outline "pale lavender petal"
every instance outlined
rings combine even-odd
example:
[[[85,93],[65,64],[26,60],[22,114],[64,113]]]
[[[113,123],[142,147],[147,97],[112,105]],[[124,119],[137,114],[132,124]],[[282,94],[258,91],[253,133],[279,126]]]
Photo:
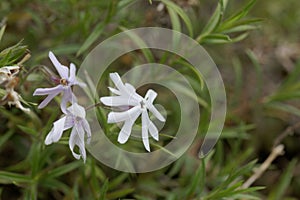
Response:
[[[107,123],[115,123],[124,121],[129,119],[133,119],[132,115],[133,116],[135,116],[136,113],[139,113],[140,115],[141,110],[139,106],[136,106],[134,107],[129,110],[122,112],[110,112],[108,115],[108,119]]]
[[[85,109],[81,106],[76,103],[73,103],[72,106],[71,106],[67,109],[69,113],[73,115],[74,116],[84,119],[86,115]]]
[[[51,61],[55,67],[59,74],[61,78],[67,79],[69,74],[68,75],[69,71],[68,67],[65,66],[60,63],[52,52],[50,50],[49,55],[49,57]]]
[[[134,112],[130,119],[126,120],[118,136],[118,142],[122,144],[126,143],[131,133],[132,129],[132,127],[134,123],[140,114],[141,113],[137,112],[135,114]]]
[[[57,86],[50,88],[39,88],[34,91],[33,96],[37,96],[46,95],[53,93],[59,94],[57,93],[59,93],[63,90],[63,86],[61,85],[57,85]]]
[[[86,119],[82,119],[82,126],[84,129],[86,133],[88,138],[92,137],[91,136],[91,131],[88,121]]]
[[[68,102],[72,102],[74,101],[75,103],[75,99],[71,98],[73,97],[71,89],[71,87],[67,87],[69,88],[65,88],[64,91],[61,102],[60,106],[62,111],[62,112],[66,114],[67,112],[67,104]]]
[[[146,111],[145,118],[147,121],[148,127],[150,134],[154,139],[158,141],[159,139],[158,131],[156,127],[152,121],[151,121],[147,112]]]
[[[150,151],[149,139],[148,134],[148,123],[147,116],[148,114],[146,110],[145,109],[142,113],[142,140],[145,148],[149,153]]]
[[[80,157],[82,157],[84,162],[86,161],[86,154],[84,140],[84,131],[82,127],[80,126],[75,125],[71,132],[69,142],[69,146],[71,151],[73,155],[76,159],[80,159]],[[75,153],[74,150],[75,145],[79,147],[80,154]]]
[[[58,95],[59,92],[55,93],[52,93],[47,96],[39,105],[38,108],[41,109],[45,107],[54,97]]]
[[[69,79],[68,79],[71,84],[75,82],[76,78],[76,67],[72,62],[70,65],[70,74]]]
[[[109,97],[101,97],[100,100],[104,105],[111,106],[134,106],[139,105],[139,101],[135,100],[137,99],[132,98],[128,98],[121,96],[111,96]]]
[[[74,126],[75,124],[75,117],[72,115],[66,115],[66,121],[65,119],[64,129],[66,130]]]
[[[67,130],[64,127],[65,122],[66,118],[67,117],[64,117],[60,119],[55,122],[54,122],[52,130],[50,131],[45,140],[45,144],[48,145],[54,142],[57,142],[61,137],[64,130]]]
[[[110,87],[108,87],[108,88],[112,93],[117,95],[121,95],[121,92],[118,90],[114,88]]]
[[[147,104],[147,107],[151,113],[153,113],[154,116],[161,121],[163,122],[167,121],[165,119],[157,109],[151,104],[149,104],[151,105]]]
[[[149,89],[146,94],[145,97],[146,101],[147,101],[152,104],[156,97],[157,97],[157,93],[151,89]]]
[[[81,87],[82,88],[88,87],[87,86],[85,83],[77,81],[76,79],[73,85],[77,85]]]

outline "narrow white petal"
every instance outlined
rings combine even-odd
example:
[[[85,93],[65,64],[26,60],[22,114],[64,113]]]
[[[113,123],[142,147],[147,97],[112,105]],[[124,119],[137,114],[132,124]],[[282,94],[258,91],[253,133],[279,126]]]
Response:
[[[149,139],[148,134],[148,122],[146,114],[147,115],[148,115],[146,110],[145,109],[142,113],[142,140],[145,148],[149,153],[150,151]]]
[[[67,130],[63,128],[65,123],[66,117],[64,117],[60,119],[55,122],[54,122],[52,130],[50,131],[45,140],[45,144],[48,145],[54,142],[57,142],[61,137],[64,130]]]
[[[156,127],[152,121],[150,119],[147,112],[146,114],[145,114],[145,115],[148,122],[147,125],[148,123],[148,128],[151,136],[156,140],[158,141],[159,139],[158,131]]]
[[[91,136],[91,131],[88,121],[86,119],[82,119],[82,125],[84,129],[86,132],[88,138],[92,137]]]
[[[157,96],[157,94],[154,90],[150,89],[149,89],[146,94],[145,97],[146,101],[148,101],[151,105]]]
[[[69,146],[71,151],[73,155],[76,159],[80,159],[80,157],[82,157],[85,163],[86,158],[86,154],[84,140],[84,131],[82,127],[78,125],[75,125],[71,132],[69,143]],[[74,150],[75,145],[79,147],[80,154],[75,153]]]
[[[65,66],[60,63],[52,52],[50,50],[49,55],[49,57],[51,61],[55,67],[59,74],[61,78],[67,79],[69,74],[68,75],[69,71],[68,67]]]
[[[122,112],[110,112],[108,115],[108,119],[107,123],[116,123],[128,120],[129,119],[133,119],[133,115],[134,117],[137,113],[140,114],[141,110],[139,106],[136,106],[126,111]]]
[[[116,73],[110,73],[110,77],[113,82],[119,91],[124,91],[125,89],[125,87],[118,73],[114,72]]]
[[[108,88],[112,93],[117,95],[121,95],[121,92],[118,90],[114,88],[110,87],[108,87]]]
[[[136,99],[132,98],[128,98],[121,96],[113,96],[109,97],[101,97],[100,100],[104,105],[111,106],[135,106],[139,104],[139,103]]]
[[[163,122],[167,121],[165,119],[157,109],[151,104],[147,104],[147,107],[151,113],[153,113],[154,116],[161,121]]]
[[[141,113],[137,112],[133,114],[131,119],[126,120],[119,134],[118,138],[118,142],[122,144],[126,143],[131,133],[132,129],[132,127],[134,123],[140,114]]]

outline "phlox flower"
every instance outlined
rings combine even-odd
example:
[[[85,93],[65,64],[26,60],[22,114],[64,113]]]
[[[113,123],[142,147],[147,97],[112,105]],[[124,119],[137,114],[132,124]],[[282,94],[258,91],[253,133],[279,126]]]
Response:
[[[142,119],[142,139],[145,149],[150,152],[149,138],[148,133],[156,140],[159,140],[158,130],[154,124],[149,118],[148,111],[152,113],[156,118],[163,122],[165,121],[165,119],[154,106],[153,103],[158,94],[155,91],[151,89],[148,90],[144,98],[136,93],[136,89],[132,85],[128,83],[123,84],[123,83],[118,73],[111,73],[110,77],[117,89],[109,87],[110,92],[118,96],[103,97],[99,99],[104,105],[122,108],[127,108],[127,110],[122,112],[110,112],[108,115],[108,123],[113,123],[124,122],[124,123],[118,136],[118,142],[122,144],[126,143],[132,131],[132,127],[139,116],[141,115]]]
[[[58,142],[62,135],[65,130],[72,128],[72,129],[69,140],[69,147],[73,155],[76,159],[80,159],[81,158],[81,156],[85,163],[86,158],[85,141],[85,134],[87,135],[88,141],[89,142],[91,135],[91,130],[87,120],[85,119],[86,115],[85,109],[81,106],[76,103],[74,103],[74,104],[67,108],[66,113],[63,117],[58,120],[54,122],[52,130],[50,131],[45,140],[45,144],[48,145],[53,143]],[[78,154],[74,152],[74,147],[78,145],[80,154]]]
[[[74,64],[72,62],[70,65],[70,69],[66,66],[62,65],[57,59],[54,54],[50,51],[49,53],[49,57],[55,67],[57,71],[60,76],[60,78],[51,77],[53,81],[57,84],[59,84],[54,87],[50,88],[40,88],[36,89],[33,95],[49,95],[39,104],[38,108],[40,109],[43,108],[56,96],[61,93],[63,93],[63,94],[60,106],[62,111],[66,112],[67,103],[70,102],[77,102],[77,100],[75,96],[72,91],[72,86],[74,85],[78,85],[82,87],[86,85],[76,80],[76,68]]]

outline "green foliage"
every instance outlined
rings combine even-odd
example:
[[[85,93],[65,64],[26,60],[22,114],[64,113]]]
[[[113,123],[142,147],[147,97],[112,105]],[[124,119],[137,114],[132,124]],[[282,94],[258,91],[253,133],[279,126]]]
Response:
[[[296,194],[293,187],[298,160],[285,158],[286,165],[277,183],[273,184],[243,188],[243,183],[254,173],[254,169],[260,165],[265,156],[261,157],[257,140],[261,140],[266,137],[255,132],[259,127],[258,121],[264,121],[265,110],[261,111],[258,118],[251,119],[252,112],[256,112],[256,107],[264,106],[272,117],[281,116],[282,112],[300,117],[299,105],[290,101],[297,101],[300,95],[299,85],[300,66],[299,62],[295,64],[293,70],[287,74],[275,90],[266,95],[263,91],[263,67],[254,50],[246,50],[247,60],[240,55],[250,46],[240,43],[241,47],[233,46],[237,42],[241,41],[247,37],[251,31],[257,29],[261,19],[252,17],[250,12],[255,5],[255,0],[243,1],[219,0],[213,13],[209,13],[211,1],[197,1],[192,5],[191,1],[171,0],[147,1],[127,0],[113,1],[95,0],[88,1],[70,0],[54,1],[32,0],[0,1],[0,18],[7,17],[7,25],[3,22],[0,27],[0,67],[21,64],[20,81],[17,90],[28,102],[39,102],[38,98],[31,96],[35,88],[49,85],[38,69],[51,66],[46,58],[49,50],[53,50],[64,62],[71,61],[79,65],[84,57],[95,45],[121,31],[144,26],[162,26],[187,34],[201,44],[214,48],[214,44],[228,44],[234,48],[238,48],[239,54],[231,56],[232,49],[220,50],[223,56],[214,56],[220,69],[226,72],[227,68],[221,64],[225,59],[234,68],[231,74],[235,79],[233,84],[226,82],[231,76],[224,77],[227,91],[228,89],[229,110],[224,130],[215,149],[203,159],[199,159],[197,154],[211,117],[210,106],[210,97],[203,78],[190,63],[174,54],[146,48],[144,42],[136,35],[128,35],[142,50],[128,54],[129,63],[120,59],[112,65],[113,69],[122,71],[145,62],[156,62],[171,66],[186,77],[197,96],[188,89],[176,84],[172,73],[164,78],[181,93],[196,99],[201,110],[201,120],[195,142],[183,156],[169,166],[154,172],[142,174],[130,174],[115,171],[101,164],[89,154],[85,164],[74,159],[69,151],[67,132],[59,143],[45,146],[43,141],[52,127],[52,123],[60,117],[59,110],[55,102],[44,110],[38,110],[34,104],[28,103],[29,108],[36,114],[30,116],[13,107],[0,106],[0,117],[0,198],[5,199],[137,199],[143,200],[160,199],[176,200],[187,199],[217,200],[222,199],[283,199],[287,196]],[[96,107],[96,114],[109,138],[115,139],[119,127],[105,124],[107,109]],[[150,144],[155,148],[161,148],[172,139],[176,139],[174,124],[170,123],[160,135],[160,143]],[[253,68],[256,79],[255,85],[252,85],[254,92],[249,95],[244,88],[247,75],[245,68],[250,59],[250,69]],[[163,97],[161,101],[167,105],[168,121],[177,122],[177,103]],[[86,94],[97,104],[100,97],[94,97],[91,92],[98,88],[88,77]],[[245,104],[240,98],[246,95],[245,113],[239,114]],[[25,63],[21,60],[30,52],[32,58]],[[270,8],[282,4],[271,1],[267,1]],[[164,5],[164,11],[156,11],[159,4]],[[1,99],[5,93],[5,89],[1,88],[0,93]],[[125,158],[120,158],[120,164],[127,164],[122,162]],[[204,16],[210,16],[207,23]],[[267,132],[267,124],[262,131]],[[255,10],[261,10],[258,5]],[[274,110],[280,113],[275,115]],[[202,30],[197,30],[200,25]],[[279,166],[275,164],[273,169]]]

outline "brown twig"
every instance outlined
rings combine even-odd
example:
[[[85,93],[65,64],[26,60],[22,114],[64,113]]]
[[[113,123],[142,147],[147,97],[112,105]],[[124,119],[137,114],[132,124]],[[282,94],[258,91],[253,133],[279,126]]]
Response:
[[[275,159],[280,155],[283,155],[284,153],[284,145],[282,144],[280,144],[273,148],[271,153],[265,161],[261,164],[259,168],[255,170],[253,175],[250,177],[248,179],[242,186],[243,189],[249,188],[257,179],[261,177],[262,174],[266,171],[273,161]]]
[[[273,148],[276,146],[278,146],[281,142],[282,144],[283,139],[290,135],[294,135],[293,134],[295,130],[296,129],[300,127],[300,122],[299,122],[295,124],[286,128],[274,141]]]

